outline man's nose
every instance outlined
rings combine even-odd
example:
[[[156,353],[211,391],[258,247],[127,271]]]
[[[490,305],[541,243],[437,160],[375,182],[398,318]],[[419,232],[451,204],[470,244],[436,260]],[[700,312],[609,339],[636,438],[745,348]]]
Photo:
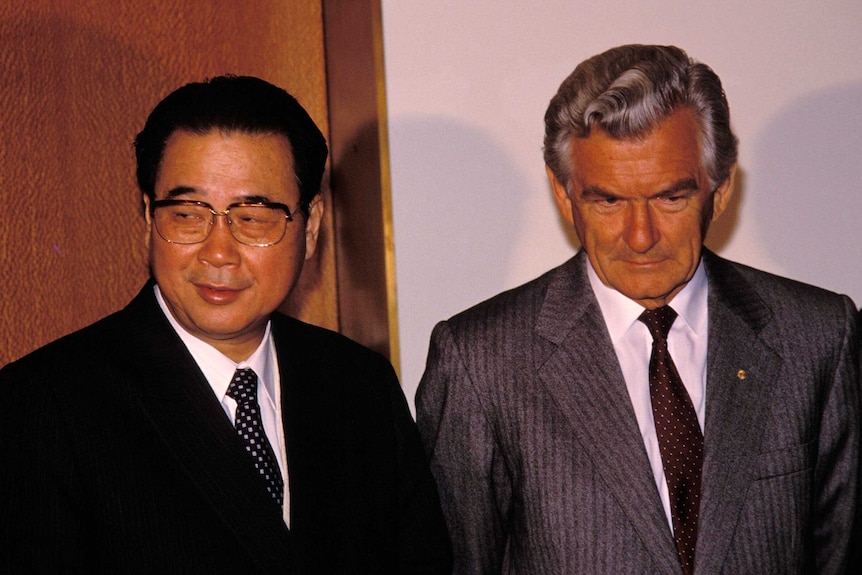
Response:
[[[656,226],[655,218],[647,202],[633,204],[626,229],[626,242],[632,250],[638,253],[644,253],[650,250],[660,239],[660,233]]]
[[[220,266],[233,264],[239,261],[238,241],[233,237],[230,226],[227,214],[216,214],[213,218],[212,228],[207,238],[202,243],[201,248],[198,254],[198,258],[214,266]]]

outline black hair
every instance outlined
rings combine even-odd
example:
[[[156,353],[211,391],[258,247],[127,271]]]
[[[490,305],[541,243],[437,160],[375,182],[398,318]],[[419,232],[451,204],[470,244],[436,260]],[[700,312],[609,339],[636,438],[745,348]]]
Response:
[[[136,137],[134,143],[137,165],[136,175],[140,191],[155,200],[155,184],[167,141],[175,131],[180,130],[201,134],[214,130],[235,131],[253,134],[273,134],[285,136],[290,142],[293,159],[293,168],[300,192],[300,207],[306,212],[311,201],[319,192],[328,151],[324,136],[299,102],[285,90],[256,77],[226,75],[199,82],[187,84],[168,95],[151,112],[142,131]]]

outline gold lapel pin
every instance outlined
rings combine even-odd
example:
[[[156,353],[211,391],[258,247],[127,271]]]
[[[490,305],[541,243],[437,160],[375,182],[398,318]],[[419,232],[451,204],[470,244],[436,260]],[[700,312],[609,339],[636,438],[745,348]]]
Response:
[[[737,372],[737,378],[741,380],[745,380],[747,376],[747,372],[743,369],[739,369]]]

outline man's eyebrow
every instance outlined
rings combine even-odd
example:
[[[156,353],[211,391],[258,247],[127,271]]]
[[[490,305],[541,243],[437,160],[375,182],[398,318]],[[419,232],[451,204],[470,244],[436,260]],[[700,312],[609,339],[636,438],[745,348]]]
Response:
[[[617,197],[617,195],[606,190],[598,186],[591,185],[586,187],[582,188],[581,193],[581,197],[585,199],[604,199]]]
[[[654,195],[654,197],[661,197],[675,195],[681,192],[696,192],[699,188],[697,181],[693,178],[685,178],[676,182],[667,188]]]
[[[256,194],[251,194],[253,195],[243,196],[241,199],[242,203],[268,203],[272,201],[268,196]]]
[[[652,195],[652,197],[661,197],[674,195],[683,192],[696,192],[699,188],[697,182],[694,178],[684,178],[675,182],[666,188]],[[597,185],[588,185],[581,189],[581,197],[585,199],[601,199],[616,198],[620,196]]]
[[[166,199],[175,199],[175,198],[194,193],[197,191],[195,188],[187,186],[178,186],[168,191],[166,195]]]
[[[178,186],[168,191],[165,197],[167,199],[172,199],[181,198],[190,194],[200,193],[200,190],[190,186]],[[267,203],[272,201],[269,196],[258,194],[239,195],[236,199],[236,203]]]

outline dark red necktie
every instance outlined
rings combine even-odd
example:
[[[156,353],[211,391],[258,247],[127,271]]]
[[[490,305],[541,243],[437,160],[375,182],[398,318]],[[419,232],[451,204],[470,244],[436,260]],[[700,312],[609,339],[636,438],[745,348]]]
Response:
[[[703,437],[694,407],[668,351],[667,336],[677,314],[671,307],[665,306],[652,310],[645,310],[639,318],[649,329],[653,338],[652,352],[649,366],[649,381],[651,402],[662,462],[669,493],[672,522],[679,559],[686,575],[693,574],[700,499],[701,472],[703,461]]]

